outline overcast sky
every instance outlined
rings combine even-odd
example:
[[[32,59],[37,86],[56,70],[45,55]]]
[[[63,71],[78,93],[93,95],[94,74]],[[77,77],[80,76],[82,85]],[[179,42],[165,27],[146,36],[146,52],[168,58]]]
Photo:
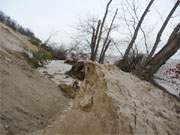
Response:
[[[104,7],[106,3],[106,0],[0,0],[0,9],[8,15],[12,17],[12,18],[16,20],[22,25],[26,27],[29,27],[36,35],[42,39],[46,39],[47,38],[49,34],[56,32],[54,31],[59,31],[58,34],[58,38],[64,40],[65,40],[65,38],[69,37],[70,32],[74,26],[79,20],[79,19],[89,15],[97,14],[95,15],[101,14],[103,10],[104,12]]]
[[[58,36],[58,38],[62,38],[64,40],[65,36],[66,38],[70,32],[75,25],[79,20],[88,16],[94,16],[92,15],[101,16],[104,11],[107,0],[0,0],[0,9],[17,21],[22,25],[26,27],[29,27],[38,36],[43,39],[44,39],[51,33],[56,32],[54,31],[59,31]],[[155,6],[160,10],[158,11],[162,11],[162,15],[166,13],[167,13],[172,6],[173,2],[173,0],[156,0],[157,2],[153,5]],[[120,4],[122,0],[114,0],[112,4],[112,7],[116,7],[120,8]],[[144,0],[148,2],[150,0]]]
[[[58,42],[64,41],[62,42],[68,42],[71,35],[74,27],[78,24],[79,20],[86,18],[89,16],[94,16],[101,17],[104,12],[106,4],[108,0],[0,0],[0,10],[1,10],[14,19],[20,24],[25,27],[30,28],[36,35],[38,37],[43,40],[47,38],[51,33],[57,32],[57,34],[53,39]],[[153,5],[154,13],[152,10],[146,18],[145,27],[148,29],[154,25],[159,26],[163,23],[160,18],[164,19],[172,7],[175,0],[155,0],[155,3]],[[121,9],[122,0],[114,0],[111,6],[111,10],[110,14],[114,13],[115,8]],[[173,28],[175,24],[170,22],[164,35],[167,36]],[[149,0],[139,0],[143,11]],[[118,36],[121,36],[125,28],[122,25]],[[180,9],[175,13],[180,15]],[[176,22],[180,21],[179,17]],[[119,14],[122,14],[120,9]],[[154,40],[153,37],[149,39]],[[159,10],[156,13],[155,10]],[[118,20],[115,21],[118,23]],[[153,33],[151,37],[154,35]]]

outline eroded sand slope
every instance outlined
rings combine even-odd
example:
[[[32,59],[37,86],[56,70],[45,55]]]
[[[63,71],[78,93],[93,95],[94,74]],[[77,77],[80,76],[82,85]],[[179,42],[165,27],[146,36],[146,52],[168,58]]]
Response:
[[[1,106],[0,113],[1,123],[6,131],[10,134],[15,134],[19,135],[43,128],[48,124],[50,119],[57,113],[61,113],[65,108],[68,104],[67,100],[62,94],[60,90],[57,85],[53,82],[43,77],[37,72],[30,67],[21,56],[17,56],[13,55],[9,55],[0,52],[0,85],[1,101],[0,99]]]
[[[69,102],[62,94],[62,93],[56,84],[48,79],[47,79],[42,76],[36,71],[30,67],[26,60],[21,53],[22,53],[28,50],[32,50],[36,51],[37,47],[31,44],[28,40],[28,38],[14,32],[9,28],[0,23],[0,135],[23,135],[30,132],[46,127],[57,113],[61,114],[64,109],[68,106]]]
[[[101,135],[108,134],[117,135],[171,135],[179,135],[180,131],[180,102],[172,96],[155,87],[149,83],[142,81],[135,77],[129,74],[125,73],[121,71],[113,65],[100,65],[89,62],[85,63],[85,80],[81,83],[80,88],[71,108],[62,115],[58,116],[54,122],[46,128],[42,130],[36,132],[32,135]]]
[[[24,52],[24,46],[28,49],[34,49],[26,46],[25,42],[20,40],[22,37],[15,34],[3,27],[0,27],[0,44],[0,134],[5,135],[107,135],[180,135],[180,102],[175,98],[162,90],[157,88],[148,82],[142,81],[132,75],[123,72],[113,65],[101,65],[89,62],[85,62],[84,67],[85,77],[83,81],[78,81],[80,88],[75,89],[74,87],[70,86],[71,90],[76,93],[76,97],[73,99],[69,99],[63,96],[63,94],[55,82],[65,86],[63,81],[56,81],[54,82],[40,74],[29,66],[26,60],[20,52]],[[70,93],[70,89],[66,89],[66,92]],[[31,46],[28,41],[26,42]]]

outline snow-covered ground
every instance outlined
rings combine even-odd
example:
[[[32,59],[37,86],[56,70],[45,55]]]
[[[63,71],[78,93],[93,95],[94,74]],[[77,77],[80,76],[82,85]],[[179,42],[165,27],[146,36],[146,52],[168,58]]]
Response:
[[[73,79],[70,77],[66,75],[65,76],[65,72],[69,71],[71,69],[71,65],[63,63],[65,62],[61,60],[54,60],[49,62],[48,63],[48,64],[41,68],[38,68],[38,71],[46,76],[52,80],[56,83],[58,84],[62,83],[71,84],[73,83]]]
[[[180,97],[180,69],[177,68],[177,64],[180,64],[180,60],[170,60],[165,64],[163,65],[155,75],[155,81],[162,86],[170,93],[178,97]]]
[[[122,57],[118,56],[109,55],[105,57],[105,61],[104,62],[108,64],[113,64],[117,61],[121,59],[120,58]]]

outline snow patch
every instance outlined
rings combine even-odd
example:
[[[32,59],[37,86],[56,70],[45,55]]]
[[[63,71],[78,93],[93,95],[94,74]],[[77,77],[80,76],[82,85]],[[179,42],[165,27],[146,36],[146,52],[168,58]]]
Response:
[[[53,61],[49,61],[48,64],[41,68],[38,68],[38,71],[46,76],[52,80],[56,83],[58,84],[62,83],[71,84],[75,81],[70,77],[65,74],[65,73],[70,70],[72,66],[68,64],[65,64],[63,60],[51,60]]]
[[[180,69],[177,68],[177,64],[180,64],[180,60],[170,60],[165,64],[164,64],[154,76],[154,80],[160,85],[164,87],[168,92],[178,97],[180,97]]]

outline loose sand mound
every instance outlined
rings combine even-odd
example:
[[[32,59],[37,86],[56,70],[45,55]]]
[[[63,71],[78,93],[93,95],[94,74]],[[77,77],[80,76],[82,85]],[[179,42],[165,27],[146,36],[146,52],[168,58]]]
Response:
[[[85,62],[85,77],[84,81],[80,84],[80,88],[74,101],[72,107],[61,115],[59,115],[53,123],[44,129],[36,132],[32,135],[102,135],[106,134],[121,135],[129,135],[133,134],[140,135],[179,135],[180,131],[180,103],[175,98],[159,89],[155,87],[149,83],[142,81],[135,77],[129,74],[125,73],[121,71],[113,65],[100,65],[94,64],[90,62]]]

